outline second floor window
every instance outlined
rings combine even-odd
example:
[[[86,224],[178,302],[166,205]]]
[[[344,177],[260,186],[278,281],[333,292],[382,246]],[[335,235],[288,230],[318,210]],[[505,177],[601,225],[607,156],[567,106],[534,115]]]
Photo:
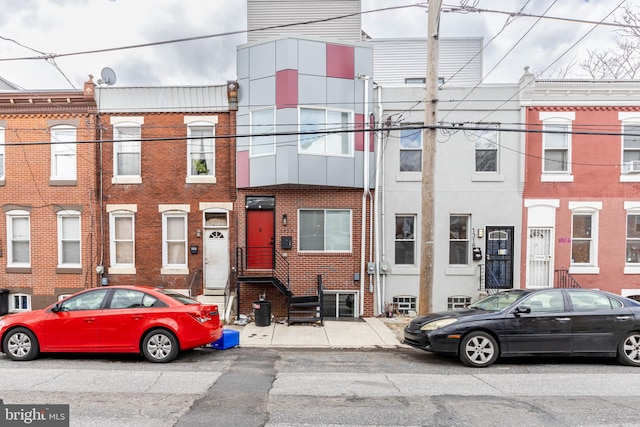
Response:
[[[400,172],[420,172],[422,164],[422,135],[423,133],[421,129],[402,129],[400,132],[400,150],[399,154]]]
[[[343,156],[349,156],[353,155],[353,134],[350,132],[342,132],[353,128],[353,115],[351,112],[316,108],[303,108],[301,107],[299,111],[300,117],[300,131],[310,133],[299,135],[299,149],[300,153],[309,154],[317,154]],[[321,133],[324,131],[330,131],[330,133]]]
[[[250,156],[255,156],[275,154],[275,135],[273,134],[275,129],[275,113],[273,108],[265,108],[252,111],[250,119],[251,123]]]
[[[5,145],[4,147],[5,141],[5,129],[2,127],[0,127],[0,180],[4,179],[5,177]]]
[[[114,127],[114,176],[141,176],[141,126],[133,124],[129,125],[123,123]]]
[[[194,176],[214,176],[215,168],[215,139],[213,138],[215,134],[215,127],[211,125],[200,124],[188,125],[188,155],[190,168],[189,175]]]
[[[76,128],[72,126],[56,126],[51,128],[50,132],[51,136],[51,179],[65,179],[76,180]]]
[[[498,132],[494,125],[487,129],[467,131],[467,136],[475,145],[475,168],[476,172],[498,172]]]
[[[570,125],[567,123],[544,123],[543,128],[543,172],[550,173],[564,173],[569,172],[570,152]]]
[[[622,155],[623,159],[623,171],[632,172],[640,172],[640,124],[623,124],[622,130],[623,134],[623,151]]]

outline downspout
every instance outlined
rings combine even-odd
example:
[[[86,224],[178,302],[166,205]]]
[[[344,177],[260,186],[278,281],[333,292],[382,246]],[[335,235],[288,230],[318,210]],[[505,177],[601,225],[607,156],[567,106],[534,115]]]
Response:
[[[359,316],[362,317],[364,312],[365,283],[366,263],[365,259],[366,251],[366,224],[367,220],[366,211],[366,199],[370,193],[368,188],[369,174],[369,142],[366,137],[367,135],[366,131],[368,127],[368,84],[370,77],[362,74],[358,74],[358,78],[364,81],[364,104],[363,143],[364,147],[363,170],[363,184],[361,224],[361,263],[360,286],[360,309]]]
[[[380,180],[382,152],[381,147],[381,137],[376,137],[375,185],[374,200],[374,210],[375,214],[374,223],[376,224],[375,241],[376,285],[377,305],[378,315],[383,312],[383,306],[384,296],[382,293],[380,268],[381,256],[381,237],[383,228],[383,224],[380,220],[380,197],[382,197],[379,186]],[[378,117],[381,124],[382,122],[382,87],[375,85],[378,92]]]

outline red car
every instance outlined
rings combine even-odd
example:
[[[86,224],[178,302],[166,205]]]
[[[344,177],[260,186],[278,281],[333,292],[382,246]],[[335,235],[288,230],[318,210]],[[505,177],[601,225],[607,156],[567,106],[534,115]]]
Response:
[[[206,305],[176,292],[159,288],[132,286],[109,286],[81,291],[44,309],[6,315],[0,319],[0,349],[9,359],[21,361],[34,359],[42,352],[142,353],[150,362],[170,362],[178,355],[179,351],[188,350],[214,342],[222,336],[222,327],[219,317],[217,305]]]

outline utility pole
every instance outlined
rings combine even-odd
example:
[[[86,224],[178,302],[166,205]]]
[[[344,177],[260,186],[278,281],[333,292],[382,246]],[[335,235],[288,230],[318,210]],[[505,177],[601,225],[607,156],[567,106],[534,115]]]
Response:
[[[434,190],[436,142],[437,133],[435,127],[437,121],[438,81],[439,31],[440,12],[442,0],[429,0],[428,9],[426,83],[425,127],[423,134],[422,183],[421,211],[422,215],[421,228],[421,250],[419,300],[418,314],[424,315],[432,311],[432,303],[434,252],[434,232],[435,214],[434,203],[435,199]]]

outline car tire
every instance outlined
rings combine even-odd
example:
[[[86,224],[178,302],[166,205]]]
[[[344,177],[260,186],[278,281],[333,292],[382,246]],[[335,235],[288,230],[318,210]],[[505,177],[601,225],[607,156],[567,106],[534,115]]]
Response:
[[[175,359],[179,351],[179,344],[174,334],[164,329],[155,329],[148,332],[144,337],[142,343],[142,352],[148,361],[155,363],[168,363]]]
[[[625,335],[618,345],[617,359],[622,365],[636,366],[640,366],[640,332],[632,332]]]
[[[34,359],[38,356],[40,351],[39,347],[39,343],[35,335],[30,329],[19,327],[8,332],[3,341],[2,348],[7,358],[16,361],[29,361]]]
[[[466,335],[461,342],[459,352],[459,360],[465,365],[471,367],[487,367],[491,365],[497,360],[499,353],[499,348],[495,339],[488,333],[480,331],[475,331]]]

